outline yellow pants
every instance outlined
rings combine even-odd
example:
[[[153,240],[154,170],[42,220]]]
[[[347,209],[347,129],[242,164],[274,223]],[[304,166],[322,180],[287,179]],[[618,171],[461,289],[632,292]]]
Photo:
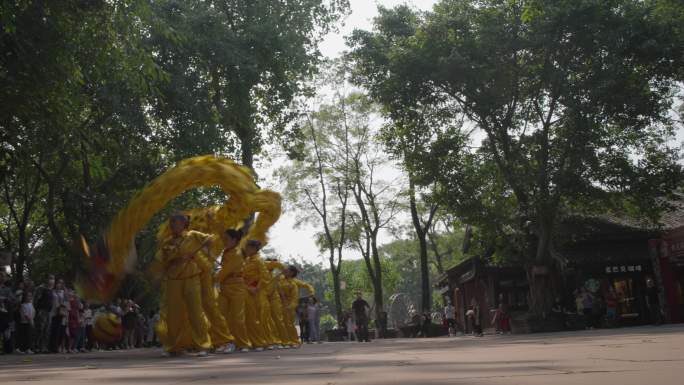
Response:
[[[204,312],[209,322],[209,333],[213,346],[217,348],[234,341],[230,328],[218,306],[217,295],[213,285],[213,279],[210,273],[203,273],[200,277],[202,293],[201,293]]]
[[[259,302],[259,292],[255,295],[248,293],[246,300],[246,325],[249,338],[255,348],[260,347],[267,347],[270,343],[269,338],[266,334],[264,325],[260,316],[262,305],[260,300]]]
[[[266,292],[258,292],[260,318],[264,327],[265,334],[269,345],[277,345],[282,344],[274,321],[272,317],[271,310],[270,302]]]
[[[269,298],[270,304],[271,316],[273,321],[275,325],[275,329],[279,338],[281,344],[289,344],[289,335],[284,323],[283,308],[281,300],[279,295],[276,293],[271,295],[270,300]]]
[[[238,349],[246,348],[251,349],[252,345],[246,325],[246,302],[248,293],[243,282],[237,283],[230,283],[222,285],[218,301],[219,308],[229,326],[231,332],[234,338],[234,343]]]
[[[300,345],[300,341],[295,324],[296,317],[294,308],[290,308],[284,307],[283,314],[283,319],[284,325],[288,335],[288,344],[293,345]]]
[[[176,352],[192,347],[202,350],[211,349],[211,342],[208,331],[208,324],[204,312],[202,303],[200,277],[196,276],[187,279],[167,280],[164,295],[165,303],[163,307],[166,313],[166,335],[163,341],[165,351]]]

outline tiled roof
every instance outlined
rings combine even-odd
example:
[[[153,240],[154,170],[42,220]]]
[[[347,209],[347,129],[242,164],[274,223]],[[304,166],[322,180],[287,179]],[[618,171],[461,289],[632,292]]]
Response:
[[[684,227],[684,194],[676,194],[674,198],[667,201],[669,208],[664,211],[657,223],[645,218],[641,219],[612,213],[607,213],[596,216],[573,215],[572,217],[598,220],[623,227],[635,230],[648,231],[668,231]]]

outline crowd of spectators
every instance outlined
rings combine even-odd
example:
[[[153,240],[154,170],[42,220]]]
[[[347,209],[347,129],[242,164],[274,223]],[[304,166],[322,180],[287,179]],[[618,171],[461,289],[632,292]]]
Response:
[[[0,271],[0,354],[75,353],[106,349],[127,349],[157,345],[154,327],[159,319],[159,313],[155,312],[145,315],[134,301],[127,299],[118,299],[108,304],[91,304],[78,296],[75,290],[66,286],[64,280],[50,275],[45,283],[37,286],[30,280],[24,279],[13,285],[5,271]],[[110,312],[120,319],[122,329],[121,338],[113,343],[107,344],[98,343],[93,336],[93,328],[98,315]]]

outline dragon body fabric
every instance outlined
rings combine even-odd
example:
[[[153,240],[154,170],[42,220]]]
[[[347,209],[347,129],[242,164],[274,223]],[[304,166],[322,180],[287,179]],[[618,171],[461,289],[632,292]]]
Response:
[[[254,213],[259,213],[256,220],[250,227],[246,238],[257,239],[266,243],[266,232],[279,218],[281,211],[281,199],[278,193],[267,190],[259,189],[250,170],[228,159],[211,156],[200,156],[181,161],[174,167],[166,171],[142,189],[114,218],[102,238],[91,247],[82,239],[81,246],[86,258],[86,272],[79,277],[79,288],[83,295],[90,299],[105,301],[114,295],[121,281],[135,263],[134,241],[136,234],[149,222],[151,218],[177,196],[188,190],[199,187],[217,186],[229,197],[223,205],[190,210],[185,213],[191,218],[191,229],[213,234],[219,234],[226,229],[239,227]],[[158,233],[158,239],[162,239],[168,232],[168,226],[164,223]],[[213,245],[220,250],[221,245]]]

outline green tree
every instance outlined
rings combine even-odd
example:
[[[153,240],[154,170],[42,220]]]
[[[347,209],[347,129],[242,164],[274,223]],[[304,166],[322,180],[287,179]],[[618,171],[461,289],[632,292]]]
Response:
[[[359,125],[365,125],[367,120],[367,109],[362,100],[353,94],[347,94],[345,87],[338,87],[330,98],[316,106],[316,110],[305,115],[302,127],[301,157],[279,170],[280,179],[285,182],[285,197],[296,208],[302,222],[313,223],[322,227],[317,242],[321,250],[328,252],[329,270],[332,277],[335,314],[338,318],[342,313],[342,304],[340,294],[340,275],[343,252],[349,243],[348,234],[348,221],[351,190],[351,159],[353,155],[350,140],[351,131],[355,132],[359,130]],[[334,63],[332,70],[326,73],[320,87],[332,87],[346,83],[344,63]]]
[[[196,0],[190,1],[166,0],[153,3],[155,13],[160,20],[161,29],[152,31],[151,45],[157,61],[171,79],[162,86],[162,93],[153,106],[164,136],[172,148],[184,149],[192,154],[202,153],[239,154],[243,164],[252,166],[255,154],[259,153],[265,140],[282,143],[288,148],[296,137],[296,126],[290,124],[298,113],[293,101],[305,92],[304,80],[313,75],[319,63],[318,43],[348,8],[348,0],[302,0],[258,1],[246,0],[220,1]],[[188,153],[179,151],[173,155],[178,158],[186,157]],[[172,143],[185,143],[181,147]]]
[[[656,197],[669,192],[680,181],[679,152],[667,145],[672,132],[668,111],[681,73],[683,43],[680,24],[659,16],[664,6],[681,13],[681,5],[666,1],[600,0],[564,1],[539,0],[519,1],[467,1],[443,0],[412,31],[402,32],[400,28],[382,29],[389,17],[380,16],[374,32],[356,32],[352,40],[368,87],[373,90],[403,80],[413,86],[423,100],[442,100],[457,107],[452,116],[463,114],[469,123],[486,135],[480,151],[462,154],[463,138],[446,136],[433,145],[440,148],[441,157],[426,157],[419,170],[429,170],[428,180],[436,180],[444,187],[443,194],[456,210],[469,198],[461,193],[475,189],[493,198],[486,206],[507,208],[502,213],[512,214],[492,222],[479,220],[485,226],[499,226],[501,235],[510,225],[520,241],[519,248],[529,272],[532,311],[539,314],[550,305],[553,275],[534,275],[532,267],[540,264],[554,271],[558,266],[551,251],[554,229],[565,211],[637,208],[655,218],[659,207]],[[408,79],[404,73],[387,71],[396,64],[416,69]],[[488,182],[494,191],[464,185],[467,180]]]
[[[40,249],[52,246],[50,258],[67,257],[73,267],[77,257],[72,251],[71,240],[81,233],[90,234],[104,225],[103,217],[111,214],[112,208],[121,203],[117,192],[131,193],[130,186],[140,182],[140,168],[155,162],[157,153],[151,143],[144,100],[151,91],[150,84],[161,77],[150,55],[141,45],[145,27],[149,17],[149,9],[143,1],[120,1],[89,3],[70,1],[43,3],[19,1],[2,3],[3,28],[0,42],[4,54],[0,62],[0,129],[4,159],[3,180],[7,181],[5,190],[19,192],[23,199],[14,199],[11,193],[4,196],[5,212],[17,214],[39,206],[40,215],[30,215],[29,228],[50,230],[48,238],[42,231],[35,254],[41,256]],[[36,262],[25,254],[27,237],[21,237],[21,225],[17,227],[19,235],[10,247],[17,250],[19,265]],[[22,190],[23,181],[31,180],[31,188]],[[25,271],[18,265],[18,280]]]

